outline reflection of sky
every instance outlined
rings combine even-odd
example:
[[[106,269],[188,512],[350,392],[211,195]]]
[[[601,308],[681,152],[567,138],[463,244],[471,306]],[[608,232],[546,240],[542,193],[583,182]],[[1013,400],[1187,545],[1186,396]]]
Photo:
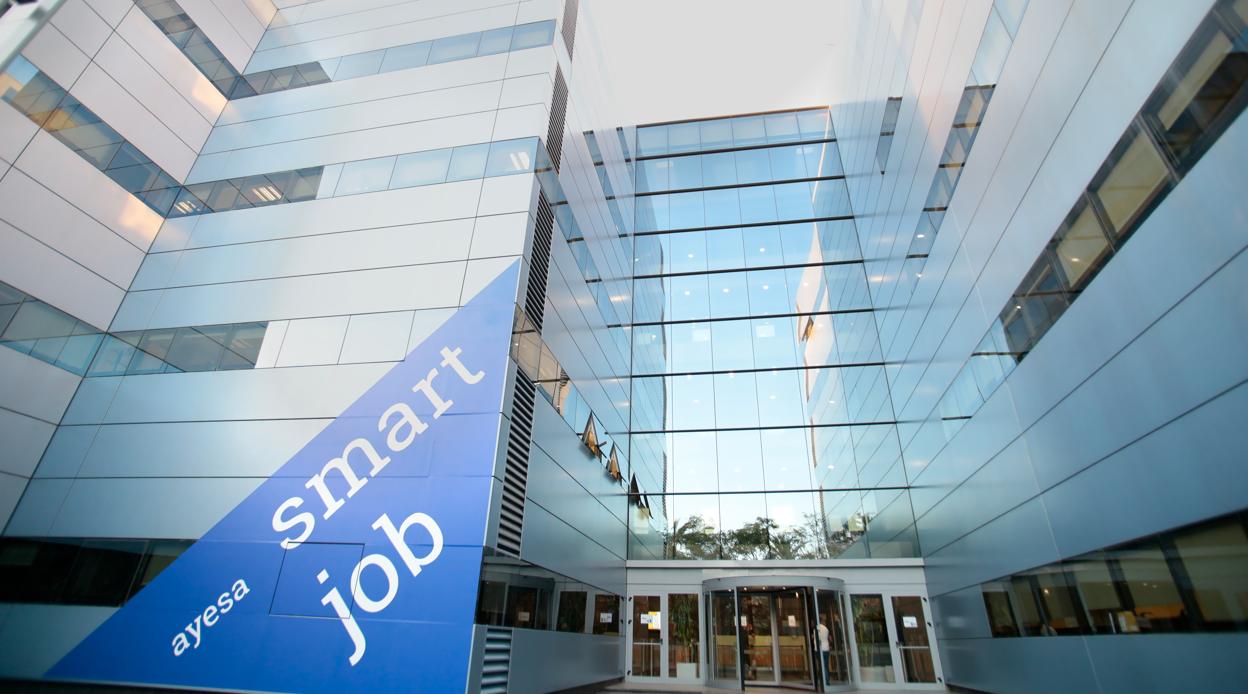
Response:
[[[667,433],[633,435],[653,442],[665,457],[665,504],[669,523],[699,517],[712,528],[730,530],[767,516],[784,528],[800,526],[821,512],[836,529],[845,526],[862,506],[862,494],[856,491],[819,494],[813,489],[859,487],[860,459],[870,475],[900,454],[895,439],[877,434],[895,427],[809,427],[892,420],[881,366],[839,366],[880,361],[874,318],[867,314],[844,312],[871,308],[853,220],[782,223],[791,220],[850,214],[841,179],[640,196],[637,200],[638,231],[722,226],[726,228],[639,235],[634,323],[633,333],[634,363],[634,392],[662,392],[662,419],[648,424]],[[835,143],[822,143],[638,161],[638,191],[664,191],[841,174]],[[655,131],[638,130],[643,151],[698,151],[697,123],[660,138]]]

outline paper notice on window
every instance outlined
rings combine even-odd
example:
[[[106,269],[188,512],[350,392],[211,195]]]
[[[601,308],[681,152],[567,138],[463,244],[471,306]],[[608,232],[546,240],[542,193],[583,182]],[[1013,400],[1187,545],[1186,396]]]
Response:
[[[528,622],[531,616],[530,612],[522,611],[517,613],[517,622]]]
[[[787,615],[787,621],[788,627],[792,628],[796,628],[798,626],[797,619],[795,615]]]
[[[746,627],[749,625],[748,616],[744,615],[740,615],[740,627]]]
[[[651,618],[650,613],[642,613],[640,616],[640,623],[648,626],[651,622]]]
[[[649,630],[661,630],[661,623],[660,612],[656,611],[648,612],[649,621],[647,622]]]
[[[609,612],[601,612],[599,615],[599,619],[600,623],[609,623],[613,622],[613,614]]]
[[[918,628],[918,621],[917,617],[907,615],[903,617],[903,628]]]

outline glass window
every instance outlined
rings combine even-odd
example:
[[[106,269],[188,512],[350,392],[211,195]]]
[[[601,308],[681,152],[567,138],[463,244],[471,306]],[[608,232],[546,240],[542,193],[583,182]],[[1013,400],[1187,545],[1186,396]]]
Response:
[[[153,580],[192,544],[192,541],[169,540],[153,540],[149,544],[138,573],[138,577],[133,586],[130,596],[131,597]]]
[[[719,559],[721,554],[720,517],[720,494],[682,494],[669,497],[672,511],[670,525],[672,529],[666,549],[668,558],[681,559]]]
[[[1197,36],[1172,67],[1167,78],[1142,111],[1174,159],[1186,168],[1193,163],[1193,148],[1214,128],[1221,129],[1216,123],[1248,78],[1248,54],[1242,41],[1235,43],[1210,19],[1197,31]]]
[[[741,223],[741,212],[739,202],[739,193],[737,189],[722,189],[718,190],[708,190],[704,192],[706,226],[727,226]]]
[[[1076,589],[1073,577],[1059,567],[1050,567],[1032,572],[1030,577],[1035,580],[1035,587],[1042,602],[1046,618],[1045,628],[1047,633],[1061,635],[1087,633],[1086,618]]]
[[[485,170],[485,176],[499,176],[532,171],[536,157],[537,138],[523,138],[519,139],[491,143]]]
[[[344,80],[364,76],[376,74],[380,71],[383,59],[387,51],[383,49],[358,54],[343,56],[334,75],[334,80]],[[270,88],[265,91],[272,91]]]
[[[1114,233],[1121,236],[1129,232],[1129,228],[1157,195],[1165,189],[1170,180],[1170,174],[1160,154],[1146,135],[1133,126],[1120,142],[1088,191],[1099,202]]]
[[[481,178],[484,174],[489,147],[488,143],[454,147],[448,171],[447,181],[457,181]]]
[[[775,147],[764,151],[768,152],[770,160],[770,173],[773,180],[791,180],[804,178],[808,176],[804,152],[807,148],[815,149],[811,144],[801,146]]]
[[[983,597],[988,617],[990,630],[994,637],[1014,637],[1019,636],[1019,632],[1010,603],[1008,586],[1001,582],[982,585]]]
[[[435,64],[475,57],[481,37],[480,33],[467,34],[436,39],[433,43],[428,60],[428,64]]]
[[[587,591],[561,591],[559,595],[558,610],[556,622],[556,630],[574,633],[583,633],[585,629],[587,598]]]
[[[722,492],[756,491],[764,489],[764,479],[760,431],[718,431],[714,433],[716,441],[719,487]],[[734,495],[725,497],[725,504],[734,505],[738,497]]]
[[[446,180],[453,149],[447,148],[398,156],[390,184],[390,188],[400,188],[441,183]]]
[[[395,156],[390,156],[347,163],[343,167],[335,192],[336,196],[355,194],[383,190],[388,188],[392,171],[395,164]]]
[[[1248,540],[1243,523],[1235,518],[1181,532],[1174,537],[1174,545],[1199,610],[1204,630],[1248,629],[1248,585],[1243,578],[1248,575]]]
[[[770,518],[767,510],[766,494],[735,494],[721,502],[721,532],[722,552],[725,559],[768,559],[771,553],[771,536],[776,524]]]
[[[81,540],[65,539],[31,540],[6,538],[0,542],[0,600],[7,602],[59,602],[78,553]]]
[[[385,55],[379,69],[380,72],[386,72],[409,68],[420,67],[427,64],[432,41],[422,42],[393,47],[385,50]]]
[[[793,142],[802,139],[796,115],[792,113],[780,113],[765,116],[765,129],[768,143]]]
[[[594,620],[593,633],[600,635],[620,635],[622,631],[619,618],[620,610],[620,599],[616,595],[599,593],[594,595]]]
[[[1129,624],[1134,624],[1134,619],[1124,607],[1109,567],[1104,558],[1097,555],[1092,555],[1066,563],[1066,569],[1073,575],[1088,616],[1091,630],[1095,633],[1102,634],[1127,632]]]
[[[744,146],[766,144],[767,140],[764,119],[760,117],[733,118],[731,122],[732,127],[734,144],[738,146]]]
[[[512,41],[513,27],[504,27],[482,32],[481,41],[477,54],[479,56],[493,55],[509,51]]]
[[[1181,598],[1162,550],[1155,542],[1147,542],[1135,547],[1115,550],[1108,553],[1120,572],[1119,590],[1129,597],[1133,610],[1127,617],[1126,632],[1162,632],[1185,631],[1191,628],[1191,619]]]
[[[830,113],[825,109],[797,112],[797,117],[802,139],[807,140],[826,139],[835,137],[830,120]]]
[[[552,44],[555,25],[553,20],[543,21],[519,25],[515,27],[511,46],[511,50],[514,51]]]
[[[744,224],[770,222],[777,221],[776,186],[754,186],[737,189],[741,217],[740,221]],[[781,218],[792,218],[786,216]]]
[[[164,373],[167,365],[164,359],[177,331],[173,329],[161,329],[144,331],[137,345],[137,349],[127,371],[128,374]]]
[[[667,154],[667,130],[665,126],[651,126],[637,129],[638,155],[643,156]]]
[[[637,169],[637,180],[636,184],[638,193],[669,190],[668,175],[671,165],[670,161],[666,159],[650,159],[641,161]]]
[[[742,183],[753,183],[766,182],[772,180],[769,151],[768,149],[755,149],[735,152],[735,158],[738,180]]]
[[[1063,225],[1055,236],[1050,245],[1066,277],[1068,286],[1074,288],[1078,287],[1091,270],[1098,267],[1110,248],[1110,244],[1100,223],[1091,207],[1085,204]]]
[[[669,185],[671,189],[688,189],[701,187],[703,183],[701,161],[699,156],[683,156],[663,160],[669,167]]]
[[[695,152],[700,149],[700,127],[698,123],[678,123],[667,126],[668,138],[668,152],[673,154],[680,153]]]
[[[725,119],[720,120],[704,121],[699,123],[700,140],[703,151],[728,148],[733,147],[732,121]]]
[[[79,551],[66,583],[62,602],[70,604],[109,605],[120,606],[129,595],[147,544],[142,540],[86,540]]]
[[[224,349],[222,342],[225,332],[218,328],[215,332],[220,338],[214,339],[197,328],[179,328],[165,360],[179,370],[188,372],[215,370],[220,362]],[[205,332],[212,329],[205,327]]]

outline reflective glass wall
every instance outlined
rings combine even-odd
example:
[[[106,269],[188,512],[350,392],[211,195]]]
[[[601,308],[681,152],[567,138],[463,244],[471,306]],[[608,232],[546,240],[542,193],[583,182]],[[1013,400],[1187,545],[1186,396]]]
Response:
[[[716,558],[739,559],[915,556],[917,552],[911,510],[873,312],[834,131],[825,108],[642,127],[637,130],[636,244],[632,323],[632,404],[630,480],[649,501],[649,513],[633,516],[631,558]]]

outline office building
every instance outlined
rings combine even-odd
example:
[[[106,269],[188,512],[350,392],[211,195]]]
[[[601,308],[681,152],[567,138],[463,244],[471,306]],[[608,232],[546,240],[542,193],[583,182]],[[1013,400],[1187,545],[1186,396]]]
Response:
[[[1242,154],[1248,150],[1248,4],[1242,0],[841,0],[779,8],[749,3],[631,4],[584,0],[38,0],[0,13],[0,569],[0,679],[16,687],[122,685],[252,691],[595,691],[608,686],[1015,692],[1236,691],[1248,627],[1248,480],[1242,468],[1248,395],[1248,215]]]

